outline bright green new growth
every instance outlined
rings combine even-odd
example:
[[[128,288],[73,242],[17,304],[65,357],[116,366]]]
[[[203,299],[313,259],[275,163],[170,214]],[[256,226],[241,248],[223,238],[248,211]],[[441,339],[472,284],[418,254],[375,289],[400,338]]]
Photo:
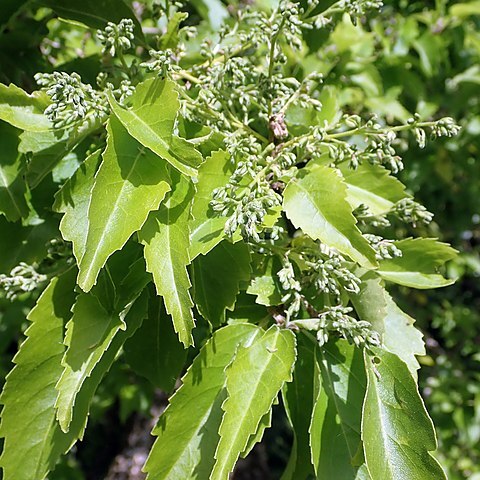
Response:
[[[225,370],[231,362],[239,345],[248,345],[262,334],[260,329],[252,325],[231,325],[218,330],[202,349],[182,380],[182,385],[171,399],[168,408],[154,431],[157,438],[145,467],[149,478],[162,479],[191,478],[198,477],[208,478],[213,467],[215,449],[219,441],[218,431],[222,417],[221,405],[226,397],[225,384]],[[192,408],[191,398],[195,399],[195,415],[185,415],[185,409]]]
[[[227,397],[222,406],[224,413],[219,430],[220,439],[215,454],[216,462],[210,477],[213,480],[228,480],[229,474],[233,469],[238,457],[245,449],[250,436],[255,434],[263,417],[267,414],[284,383],[291,380],[291,372],[295,359],[295,339],[292,332],[272,326],[263,336],[254,340],[252,344],[238,349],[236,355],[231,364],[226,370],[226,383]]]
[[[189,291],[191,285],[186,266],[190,265],[189,248],[189,225],[194,188],[189,179],[180,175],[169,167],[170,175],[169,184],[172,185],[172,191],[170,195],[157,212],[151,213],[139,235],[140,241],[145,245],[144,254],[148,271],[152,273],[158,294],[163,296],[167,312],[172,316],[172,321],[181,341],[187,347],[193,343],[191,332],[194,327],[194,323],[192,310],[193,304]]]
[[[103,155],[103,161],[95,177],[95,181],[91,191],[91,198],[88,210],[88,227],[85,232],[85,250],[79,262],[79,271],[78,284],[87,293],[96,282],[99,271],[105,264],[110,255],[123,247],[133,233],[139,230],[147,218],[149,212],[157,209],[160,203],[171,188],[168,182],[167,165],[129,136],[116,117],[112,115],[108,129],[107,147]]]
[[[296,227],[300,228],[314,240],[319,240],[328,245],[349,256],[363,266],[370,267],[376,266],[376,262],[374,252],[355,225],[356,221],[346,201],[346,190],[345,186],[335,171],[323,166],[314,166],[310,171],[288,184],[284,194],[284,207],[287,215]]]
[[[437,447],[434,433],[416,386],[417,356],[426,354],[422,335],[385,288],[391,283],[418,289],[445,287],[453,282],[441,269],[457,252],[444,243],[420,235],[433,216],[412,197],[395,175],[404,167],[399,154],[409,130],[423,148],[427,135],[451,137],[460,129],[450,118],[424,122],[416,115],[391,127],[384,117],[342,113],[351,107],[319,73],[307,32],[320,33],[329,25],[355,33],[355,24],[383,2],[362,0],[333,2],[326,10],[318,0],[309,1],[306,8],[284,1],[272,10],[242,8],[231,17],[220,3],[217,17],[201,2],[191,2],[212,27],[227,22],[212,38],[190,42],[195,30],[177,4],[155,2],[145,10],[145,26],[160,14],[166,31],[156,39],[144,33],[133,11],[123,1],[116,12],[112,2],[87,2],[80,12],[73,3],[40,2],[70,21],[67,28],[99,29],[92,47],[102,60],[95,86],[77,73],[57,72],[36,75],[42,89],[30,95],[15,85],[0,85],[0,132],[5,145],[0,157],[0,212],[8,222],[5,233],[28,245],[30,236],[50,240],[49,247],[18,253],[18,265],[1,262],[0,284],[7,299],[20,297],[36,304],[27,318],[31,321],[1,395],[3,451],[0,461],[4,480],[44,480],[58,461],[84,433],[91,404],[103,378],[113,364],[137,385],[140,374],[153,390],[175,391],[152,433],[156,438],[144,468],[148,479],[227,480],[241,457],[250,454],[275,419],[273,407],[285,410],[295,438],[282,480],[310,478],[348,480],[438,480],[445,476],[430,453]]]

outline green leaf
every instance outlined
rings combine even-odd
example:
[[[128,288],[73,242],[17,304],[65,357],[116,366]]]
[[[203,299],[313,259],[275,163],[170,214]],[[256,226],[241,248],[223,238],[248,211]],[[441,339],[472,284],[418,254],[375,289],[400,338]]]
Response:
[[[245,449],[250,436],[256,433],[263,416],[268,413],[279,391],[285,382],[291,381],[292,371],[296,356],[295,345],[295,337],[291,331],[272,326],[263,336],[254,340],[251,345],[239,348],[233,361],[226,371],[226,387],[228,395],[222,406],[224,414],[219,430],[220,438],[215,454],[216,462],[210,477],[211,480],[227,480],[239,456]]]
[[[234,310],[232,311],[226,311],[227,322],[230,324],[239,323],[252,323],[265,328],[269,325],[272,317],[265,306],[263,306],[255,302],[253,297],[241,290],[237,297]]]
[[[250,256],[248,247],[243,243],[232,244],[228,242],[223,242],[206,255],[197,257],[192,264],[193,296],[197,307],[203,317],[215,327],[224,323],[226,309],[233,310],[237,295],[240,289],[240,283],[250,279]]]
[[[387,314],[385,318],[385,332],[383,336],[383,343],[385,348],[392,353],[396,354],[408,367],[413,377],[416,379],[416,373],[420,366],[416,358],[417,355],[422,356],[426,354],[422,333],[414,327],[415,320],[400,309],[396,304],[388,293],[386,293]]]
[[[379,215],[388,213],[395,203],[409,196],[405,192],[405,186],[394,177],[390,175],[388,170],[379,165],[372,165],[364,161],[356,170],[347,167],[341,168],[347,187],[347,199],[354,210],[361,204],[368,206],[373,215]]]
[[[73,252],[78,264],[80,263],[85,251],[86,233],[88,230],[88,211],[90,202],[91,194],[95,179],[95,174],[101,159],[101,152],[98,150],[91,154],[55,196],[55,202],[53,208],[56,212],[65,213],[60,223],[60,229],[62,236],[65,240],[73,243]]]
[[[68,451],[77,439],[82,437],[87,421],[90,404],[98,384],[114,360],[124,340],[135,331],[143,317],[141,297],[135,303],[126,318],[127,330],[116,336],[110,348],[84,384],[78,395],[73,420],[68,433],[63,433],[55,418],[55,402],[58,393],[55,384],[62,372],[61,360],[65,349],[63,343],[64,325],[71,315],[70,308],[75,299],[74,292],[76,270],[72,269],[60,277],[55,277],[40,297],[37,304],[27,317],[34,323],[26,330],[27,338],[14,360],[17,365],[8,376],[1,400],[4,405],[0,430],[0,436],[5,438],[3,453],[0,461],[4,480],[40,480],[45,478],[49,471],[53,470],[60,456]]]
[[[320,387],[320,377],[319,364],[315,355],[319,345],[303,334],[298,334],[297,339],[297,357],[293,372],[293,382],[285,384],[282,392],[286,412],[293,429],[294,439],[289,461],[281,480],[297,480],[306,479],[314,475],[314,472],[310,450],[310,439],[309,430],[313,411]]]
[[[350,295],[351,300],[360,319],[370,322],[375,330],[380,334],[382,343],[386,349],[395,354],[407,365],[413,377],[416,378],[420,366],[416,358],[417,355],[425,355],[425,347],[422,333],[414,325],[414,319],[402,311],[395,303],[383,286],[381,279],[371,272],[360,277],[362,281],[360,293]]]
[[[288,217],[296,227],[301,229],[313,239],[318,239],[327,245],[335,248],[367,268],[376,267],[375,253],[356,226],[356,220],[346,199],[347,189],[344,182],[334,169],[320,165],[316,165],[311,168],[299,173],[299,177],[290,181],[284,192],[284,209]]]
[[[51,123],[43,113],[49,103],[48,98],[43,92],[35,92],[31,95],[27,94],[24,90],[12,84],[8,86],[0,84],[0,119],[14,126],[23,130],[34,131],[45,131],[52,127]]]
[[[160,41],[161,49],[164,50],[170,48],[176,48],[178,44],[179,40],[179,35],[180,25],[189,15],[185,12],[175,12],[169,20],[166,33],[161,37]]]
[[[118,331],[107,350],[95,366],[89,377],[85,379],[81,388],[77,395],[73,412],[73,418],[69,430],[69,434],[72,432],[79,432],[75,438],[81,438],[85,429],[88,417],[90,405],[98,387],[103,378],[113,364],[125,342],[132,336],[141,325],[147,315],[147,303],[148,297],[144,291],[133,303],[124,320],[126,328]]]
[[[22,175],[25,168],[25,160],[23,156],[18,153],[18,130],[3,122],[0,122],[0,136],[2,139],[2,149],[0,155],[0,213],[4,214],[7,219],[13,222],[29,216],[29,208],[26,197],[27,191],[26,185]]]
[[[445,44],[441,36],[435,34],[427,30],[423,35],[412,43],[420,58],[420,64],[424,73],[427,77],[431,77],[438,72],[443,61],[443,57],[441,53],[445,47]]]
[[[433,426],[418,391],[417,386],[406,365],[394,354],[374,348],[374,359],[365,354],[365,362],[367,373],[367,391],[364,404],[362,424],[362,435],[364,446],[366,463],[373,480],[438,480],[446,478],[441,467],[429,452],[436,449],[436,440]]]
[[[191,242],[190,253],[192,260],[200,254],[206,254],[225,238],[224,229],[227,218],[219,215],[209,205],[213,197],[213,190],[223,186],[228,183],[230,177],[233,172],[233,165],[227,152],[220,150],[212,153],[200,167],[198,171],[198,181],[192,209],[191,232]]]
[[[186,361],[187,351],[179,341],[173,327],[172,322],[165,309],[159,296],[150,299],[148,317],[133,337],[126,342],[124,347],[127,363],[139,374],[145,377],[155,386],[166,392],[172,391]]]
[[[358,294],[350,293],[350,299],[360,319],[368,321],[379,334],[383,336],[386,330],[385,323],[385,319],[387,315],[387,310],[386,297],[387,293],[383,285],[383,281],[373,272],[367,271],[363,271],[359,269],[356,273],[357,277],[361,279],[360,291]]]
[[[242,458],[246,458],[255,446],[258,443],[262,440],[265,430],[271,427],[272,419],[272,409],[270,409],[262,418],[260,421],[255,434],[251,435],[244,450],[240,455]],[[273,402],[274,405],[278,403],[278,399]]]
[[[24,131],[20,136],[19,152],[26,154],[29,161],[27,171],[27,180],[29,185],[32,189],[37,187],[40,183],[59,163],[64,158],[92,133],[103,127],[97,119],[88,119],[79,127],[62,130],[30,131]]]
[[[87,293],[96,282],[99,271],[113,252],[122,248],[132,234],[142,227],[150,211],[156,210],[170,188],[166,166],[159,158],[130,137],[118,120],[112,115],[107,128],[108,134],[107,145],[100,168],[96,175],[88,211],[88,230],[86,234],[85,250],[79,265],[78,285]],[[76,247],[81,250],[81,246]]]
[[[289,134],[296,136],[305,134],[309,131],[309,126],[316,123],[317,110],[311,105],[306,106],[295,102],[290,104],[285,113],[285,122],[288,128]]]
[[[474,15],[480,15],[480,0],[474,0],[467,3],[457,3],[452,5],[449,10],[450,15],[453,16],[458,17],[462,19],[469,16]]]
[[[334,126],[339,120],[342,114],[342,111],[339,104],[339,92],[333,85],[326,85],[322,87],[319,100],[322,104],[322,108],[316,115],[316,120],[318,124],[322,126],[326,124],[328,126]]]
[[[289,133],[295,135],[299,135],[307,133],[311,125],[319,125],[323,127],[334,127],[340,119],[342,112],[339,103],[339,93],[334,86],[328,85],[322,87],[320,96],[318,100],[322,103],[322,107],[320,111],[312,105],[302,105],[296,102],[290,104],[286,111],[285,120],[288,126]]]
[[[62,371],[61,360],[64,351],[63,340],[64,323],[71,317],[70,308],[74,301],[75,270],[71,270],[61,277],[53,279],[38,300],[36,305],[27,318],[32,322],[26,332],[27,339],[23,342],[14,359],[15,366],[9,374],[0,400],[3,406],[0,436],[5,438],[0,464],[3,470],[3,480],[41,480],[54,467],[59,455],[68,448],[71,440],[62,435],[58,436],[60,429],[56,423],[54,406],[57,392],[54,386]],[[56,449],[57,455],[52,454]]]
[[[195,325],[192,310],[193,304],[189,291],[191,285],[186,266],[190,264],[189,251],[190,242],[189,233],[189,224],[191,205],[194,192],[193,185],[188,178],[183,176],[173,169],[169,168],[170,176],[169,182],[173,190],[167,199],[160,207],[158,211],[150,213],[149,217],[139,234],[140,241],[145,245],[144,252],[148,271],[152,273],[158,294],[163,297],[167,312],[171,315],[175,329],[186,348],[194,342],[191,332]]]
[[[447,244],[439,242],[434,239],[424,238],[410,238],[394,243],[402,252],[402,256],[394,258],[390,260],[381,260],[378,273],[386,280],[402,285],[414,288],[423,289],[437,288],[451,285],[455,281],[450,279],[446,279],[441,275],[437,273],[437,269],[446,262],[454,258],[457,252]]]
[[[130,98],[132,107],[128,109],[122,107],[110,96],[110,104],[113,111],[131,135],[148,148],[186,175],[191,176],[196,176],[198,168],[203,160],[200,154],[190,142],[174,134],[175,121],[179,110],[180,104],[174,82],[167,80],[163,80],[157,77],[145,81],[137,86],[135,92]]]
[[[0,436],[5,438],[3,453],[0,462],[5,480],[41,480],[54,468],[60,455],[66,453],[77,439],[82,437],[88,417],[89,407],[96,389],[103,376],[114,360],[125,339],[132,334],[143,318],[141,298],[134,304],[126,318],[127,330],[116,336],[109,350],[83,385],[77,397],[73,419],[68,433],[63,433],[56,419],[55,404],[58,394],[55,385],[63,370],[61,363],[65,348],[63,344],[64,332],[64,325],[71,316],[70,308],[74,301],[75,270],[72,269],[60,277],[54,278],[38,300],[37,304],[27,317],[33,322],[26,332],[27,338],[13,361],[17,364],[8,376],[1,400],[4,405],[0,430]]]
[[[323,349],[317,348],[316,352],[321,368],[321,386],[315,405],[310,428],[310,435],[312,458],[317,478],[336,478],[344,480],[370,478],[364,473],[361,434],[362,403],[366,388],[366,378],[361,351],[343,339],[333,343],[328,343]]]
[[[230,363],[240,345],[248,344],[263,331],[257,327],[249,324],[238,324],[225,327],[216,331],[211,338],[200,351],[182,380],[182,385],[170,400],[170,404],[161,417],[153,432],[157,437],[145,466],[145,470],[148,474],[147,479],[161,480],[166,479],[174,480],[195,478],[208,479],[214,463],[214,452],[219,439],[218,430],[223,414],[221,405],[225,398],[225,369]]]
[[[138,261],[133,260],[141,248],[137,243],[130,243],[122,251],[115,254],[109,261],[106,268],[99,277],[98,285],[88,294],[79,295],[73,309],[73,315],[66,327],[65,345],[67,349],[62,360],[63,372],[56,386],[58,393],[56,405],[57,409],[57,418],[63,430],[68,430],[77,405],[77,397],[95,370],[101,370],[97,375],[98,380],[90,381],[96,386],[115,358],[115,354],[109,353],[112,348],[118,350],[124,343],[115,343],[118,335],[125,341],[131,334],[119,335],[128,328],[125,317],[130,315],[131,310],[138,311],[144,302],[146,311],[146,303],[138,298],[150,278],[145,272],[145,266],[142,257]],[[102,368],[96,366],[106,358]],[[139,322],[135,328],[139,328]]]
[[[116,312],[107,312],[98,299],[92,294],[80,294],[73,308],[73,315],[67,326],[65,342],[67,349],[61,363],[64,369],[60,378],[57,383],[58,397],[55,405],[57,409],[57,418],[63,431],[67,432],[72,419],[76,396],[80,390],[86,378],[90,376],[95,366],[108,348],[112,340],[119,329],[125,330],[126,326],[123,320],[124,315],[119,316]]]
[[[136,299],[149,283],[151,283],[151,275],[146,272],[146,265],[143,257],[141,257],[131,263],[122,265],[123,269],[128,265],[128,273],[124,274],[121,268],[114,270],[111,262],[109,268],[111,275],[115,275],[117,282],[115,286],[116,294],[115,302],[113,307],[116,311],[120,311],[132,301]],[[118,252],[119,256],[117,261],[120,263],[127,260],[123,259],[127,257],[123,255],[124,251],[129,249],[125,248],[120,252]],[[132,242],[130,245],[138,246]],[[97,294],[93,290],[92,293]]]
[[[257,296],[256,302],[262,305],[269,306],[280,305],[282,302],[282,293],[281,286],[278,279],[277,274],[281,267],[278,257],[265,257],[262,263],[260,258],[257,258],[258,262],[252,262],[259,267],[259,271],[254,276],[246,292],[249,294]]]
[[[142,250],[141,246],[137,243],[132,241],[127,243],[122,250],[115,252],[109,260],[99,276],[97,285],[93,288],[91,292],[100,302],[105,310],[109,312],[121,312],[131,301],[135,299],[147,283],[151,281],[151,277],[145,270],[145,263],[141,254]]]

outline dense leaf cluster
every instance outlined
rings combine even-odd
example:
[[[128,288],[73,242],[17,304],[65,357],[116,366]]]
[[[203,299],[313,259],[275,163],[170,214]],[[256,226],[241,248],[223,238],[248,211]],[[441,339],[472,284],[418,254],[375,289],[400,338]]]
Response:
[[[90,410],[107,372],[126,359],[131,369],[165,391],[173,391],[178,375],[184,376],[153,432],[157,438],[144,468],[150,478],[228,478],[240,456],[246,457],[271,424],[272,407],[281,400],[295,436],[284,478],[440,479],[445,475],[432,455],[437,440],[416,384],[419,355],[425,354],[422,336],[386,290],[387,283],[424,290],[452,284],[440,268],[456,254],[452,248],[424,234],[433,216],[408,193],[398,177],[410,131],[422,149],[429,137],[454,137],[460,129],[450,117],[439,118],[426,108],[412,115],[395,99],[383,104],[374,63],[376,19],[367,25],[369,12],[382,15],[381,2],[339,0],[326,8],[319,1],[303,5],[283,2],[270,8],[235,6],[228,13],[221,4],[205,13],[201,3],[192,1],[197,13],[209,20],[195,26],[190,5],[136,1],[134,13],[123,1],[87,2],[79,12],[73,2],[40,2],[46,9],[18,12],[32,20],[45,17],[61,48],[47,36],[41,47],[55,70],[35,75],[39,88],[0,85],[0,126],[5,145],[0,156],[3,243],[12,253],[0,260],[5,297],[34,302],[33,290],[43,291],[27,317],[30,322],[2,394],[3,478],[43,479],[84,433]],[[84,58],[75,61],[70,50],[76,35],[83,35]],[[5,19],[7,36],[14,34],[14,17]],[[353,86],[345,88],[339,81],[344,68]],[[326,47],[318,50],[317,42],[323,37]]]

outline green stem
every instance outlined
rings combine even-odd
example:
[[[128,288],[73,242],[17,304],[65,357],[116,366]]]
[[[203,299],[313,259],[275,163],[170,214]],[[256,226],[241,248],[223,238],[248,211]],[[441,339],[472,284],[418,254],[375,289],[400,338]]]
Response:
[[[184,70],[180,70],[182,71],[174,72],[172,76],[176,77],[187,80],[197,85],[200,85],[201,83],[200,79],[199,79],[188,72]]]
[[[270,43],[268,73],[268,80],[270,84],[273,75],[273,71],[275,63],[274,59],[275,55],[276,44],[278,40],[280,34],[285,24],[286,20],[286,16],[283,16],[278,28],[276,32],[273,36]],[[272,112],[272,104],[274,100],[270,99],[268,107],[268,119],[270,119]]]
[[[209,116],[215,118],[229,121],[231,125],[243,130],[254,136],[263,143],[268,143],[268,140],[264,136],[257,132],[249,126],[241,122],[232,115],[227,119],[222,118],[222,114],[213,110],[207,110],[200,107],[192,103],[192,98],[189,97],[182,89],[178,89],[180,94],[187,102],[187,106],[191,109],[196,111],[204,116],[208,117]]]
[[[117,56],[120,61],[125,72],[128,75],[130,71],[130,68],[126,62],[123,53],[121,49],[117,50]]]
[[[363,126],[361,127],[357,127],[353,129],[325,135],[322,141],[328,142],[358,134],[373,135],[377,135],[384,132],[377,130],[368,130]],[[420,128],[433,127],[436,122],[419,122],[414,124],[399,125],[394,127],[388,127],[389,130],[397,132],[410,130],[414,128]],[[306,134],[295,138],[294,138],[282,144],[282,148],[287,148],[295,144],[303,141],[307,141],[314,138],[314,134]]]

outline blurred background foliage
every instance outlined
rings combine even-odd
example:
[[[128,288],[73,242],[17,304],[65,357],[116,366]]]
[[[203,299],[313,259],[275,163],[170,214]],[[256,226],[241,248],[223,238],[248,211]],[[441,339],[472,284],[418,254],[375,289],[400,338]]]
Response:
[[[456,138],[435,140],[420,150],[413,138],[404,137],[404,182],[419,201],[435,214],[435,220],[424,233],[452,244],[461,253],[448,267],[448,275],[459,280],[446,290],[413,292],[399,288],[394,293],[404,310],[417,320],[417,325],[425,334],[428,355],[421,359],[420,389],[436,426],[439,442],[438,456],[451,479],[480,480],[480,168],[478,157],[480,146],[480,2],[385,0],[383,9],[354,25],[346,15],[335,24],[315,31],[305,31],[302,55],[290,55],[286,67],[292,75],[301,76],[315,70],[325,75],[322,99],[328,107],[368,116],[373,112],[388,123],[404,121],[417,112],[424,121],[452,115],[463,129]],[[62,7],[73,2],[5,0],[0,11],[0,83],[14,83],[29,91],[36,89],[33,76],[37,72],[60,70],[79,72],[84,80],[93,84],[100,67],[100,50],[92,29],[102,25],[89,24],[82,18],[62,19]],[[59,467],[51,479],[103,479],[113,459],[125,445],[136,417],[148,418],[152,402],[161,411],[166,399],[144,379],[135,376],[126,363],[117,362],[97,396],[86,439]],[[58,234],[57,226],[34,222],[27,227],[20,227],[15,246],[0,237],[0,249],[11,254],[0,260],[0,273],[8,273],[14,260],[38,261],[46,256],[45,242]],[[24,319],[35,298],[25,295],[13,303],[0,297],[0,375],[4,379],[26,323]],[[198,39],[212,34],[224,20],[246,5],[241,2],[222,3],[218,0],[191,0],[181,9],[191,14],[185,23],[198,26]],[[279,478],[274,466],[286,461],[291,439],[284,420],[279,417],[255,452],[263,470],[258,478]],[[92,1],[98,15],[121,15],[123,6],[128,3],[141,22],[145,35],[159,35],[166,24],[156,20],[156,0],[123,3],[119,0]],[[52,179],[46,178],[34,193],[32,200],[41,217],[43,192],[51,191]],[[62,165],[68,170],[81,162],[85,146],[80,145]],[[248,465],[239,465],[235,478],[257,478]],[[249,0],[255,5],[265,9],[276,3],[270,0]],[[54,170],[55,181],[62,181],[62,169]],[[415,232],[404,230],[395,233],[406,236]],[[289,112],[291,123],[295,123],[295,112]],[[194,39],[193,49],[201,43]]]

